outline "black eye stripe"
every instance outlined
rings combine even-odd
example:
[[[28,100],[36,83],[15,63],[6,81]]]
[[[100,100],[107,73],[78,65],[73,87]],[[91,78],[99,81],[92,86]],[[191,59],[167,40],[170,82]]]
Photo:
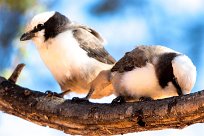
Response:
[[[37,27],[37,29],[42,30],[44,27],[44,25],[42,24],[38,24]]]
[[[36,25],[31,32],[35,33],[36,32],[40,31],[45,28],[44,25],[45,24],[38,24],[36,28]]]

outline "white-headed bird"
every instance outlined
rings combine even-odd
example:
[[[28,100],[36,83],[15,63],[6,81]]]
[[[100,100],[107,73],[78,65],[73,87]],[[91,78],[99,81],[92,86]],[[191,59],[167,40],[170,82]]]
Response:
[[[53,11],[51,12],[47,12],[41,13],[33,17],[31,21],[27,27],[27,31],[21,36],[20,40],[23,41],[28,40],[32,40],[35,44],[40,55],[42,59],[55,78],[59,84],[63,92],[68,90],[73,91],[77,93],[87,93],[92,86],[95,85],[91,83],[101,71],[111,69],[114,63],[115,63],[115,59],[107,52],[103,46],[104,41],[100,34],[94,30],[86,26],[75,23],[71,21],[65,16],[58,12]],[[106,91],[100,91],[93,94],[92,98],[99,98],[108,95],[112,94],[112,89],[106,89]]]

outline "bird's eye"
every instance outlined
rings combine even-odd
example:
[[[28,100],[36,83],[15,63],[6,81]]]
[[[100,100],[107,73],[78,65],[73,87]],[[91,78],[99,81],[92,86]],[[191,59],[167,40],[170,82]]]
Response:
[[[38,24],[37,27],[38,30],[42,30],[44,27],[44,25],[42,24]]]

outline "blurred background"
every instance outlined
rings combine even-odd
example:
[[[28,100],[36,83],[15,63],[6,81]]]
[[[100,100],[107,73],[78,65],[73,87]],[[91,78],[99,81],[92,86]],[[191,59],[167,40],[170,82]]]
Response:
[[[26,66],[22,73],[18,82],[20,85],[31,89],[44,91],[49,90],[60,91],[60,89],[50,73],[42,62],[33,43],[31,42],[20,42],[19,39],[24,30],[27,23],[33,16],[41,12],[54,10],[60,12],[76,22],[90,26],[100,33],[106,39],[107,43],[105,47],[117,60],[121,58],[125,52],[132,50],[137,45],[164,45],[170,48],[172,48],[189,56],[197,68],[197,81],[193,91],[194,92],[204,89],[203,80],[204,82],[204,68],[203,70],[204,63],[204,0],[198,0],[120,0],[84,0],[82,1],[70,0],[0,0],[0,75],[2,76],[9,77],[16,65],[20,63],[25,63]],[[66,136],[63,132],[39,126],[16,117],[0,112],[0,136],[12,136],[16,135],[27,136],[43,135],[44,136]],[[134,133],[135,136],[143,136],[147,135],[156,136],[189,136],[204,135],[203,124],[196,124],[181,130],[167,130],[147,132]],[[111,99],[105,99],[101,101],[104,102],[111,101]],[[77,94],[71,94],[69,97]]]

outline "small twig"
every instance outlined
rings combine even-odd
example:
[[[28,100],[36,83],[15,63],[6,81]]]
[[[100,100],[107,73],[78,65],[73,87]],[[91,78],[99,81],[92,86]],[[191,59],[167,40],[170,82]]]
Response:
[[[25,65],[26,64],[20,63],[22,64],[18,64],[11,76],[10,76],[8,80],[13,83],[17,83],[16,82],[21,72]]]

